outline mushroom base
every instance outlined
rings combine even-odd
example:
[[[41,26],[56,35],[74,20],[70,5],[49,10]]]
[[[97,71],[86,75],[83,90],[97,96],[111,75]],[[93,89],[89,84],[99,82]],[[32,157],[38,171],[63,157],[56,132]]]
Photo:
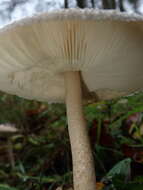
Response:
[[[72,152],[73,166],[73,172],[74,190],[95,190],[96,188],[96,180],[94,167],[94,163],[91,149],[89,140],[88,133],[86,126],[86,121],[85,121],[83,112],[82,107],[82,94],[80,78],[80,73],[77,71],[73,71],[64,73],[66,90],[66,101],[67,111],[68,123],[70,140]]]

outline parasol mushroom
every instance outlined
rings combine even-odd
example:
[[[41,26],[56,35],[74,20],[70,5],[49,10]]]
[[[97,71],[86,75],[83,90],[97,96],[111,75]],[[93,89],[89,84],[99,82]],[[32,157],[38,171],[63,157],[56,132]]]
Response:
[[[5,137],[7,141],[8,148],[7,149],[9,159],[11,166],[12,169],[16,168],[15,167],[15,160],[13,152],[13,147],[11,141],[11,137],[18,132],[18,129],[13,126],[14,125],[8,124],[0,124],[0,137]]]
[[[18,21],[6,26],[0,30],[0,89],[11,94],[15,94],[22,97],[30,99],[35,99],[40,101],[59,102],[66,102],[68,122],[70,140],[72,152],[73,166],[74,190],[95,190],[96,183],[92,153],[90,146],[86,124],[83,114],[82,107],[82,99],[88,97],[92,97],[99,100],[106,99],[110,99],[115,97],[132,93],[143,88],[142,82],[143,78],[142,72],[143,66],[143,55],[142,51],[143,47],[143,17],[136,15],[129,15],[125,13],[121,13],[114,11],[106,11],[87,9],[70,9],[64,10],[45,13]]]

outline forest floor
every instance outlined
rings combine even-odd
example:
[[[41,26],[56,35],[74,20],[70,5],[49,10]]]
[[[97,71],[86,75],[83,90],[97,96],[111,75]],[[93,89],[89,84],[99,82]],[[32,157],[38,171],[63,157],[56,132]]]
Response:
[[[1,93],[0,98],[0,123],[4,125],[13,125],[18,129],[17,133],[9,138],[9,142],[5,136],[0,136],[0,190],[72,190],[72,170],[71,153],[68,132],[65,106],[62,104],[46,104],[33,101],[29,101],[13,96],[8,95]],[[94,156],[97,179],[97,184],[98,190],[143,190],[143,93],[139,93],[132,96],[125,97],[110,101],[105,101],[97,103],[92,103],[85,106],[84,109],[88,125],[89,134]]]

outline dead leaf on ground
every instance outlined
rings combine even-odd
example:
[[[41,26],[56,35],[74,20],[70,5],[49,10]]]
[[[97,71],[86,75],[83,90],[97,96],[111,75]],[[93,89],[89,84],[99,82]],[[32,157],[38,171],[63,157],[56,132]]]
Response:
[[[99,190],[103,190],[103,189],[105,186],[103,183],[99,182],[97,182],[96,185],[96,189]]]

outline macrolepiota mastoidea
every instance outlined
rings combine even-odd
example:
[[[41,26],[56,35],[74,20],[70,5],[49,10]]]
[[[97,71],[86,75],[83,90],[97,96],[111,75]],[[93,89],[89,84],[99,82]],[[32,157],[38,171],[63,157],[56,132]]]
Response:
[[[87,97],[86,94],[90,94],[99,100],[112,98],[123,95],[127,95],[143,88],[142,82],[143,80],[143,24],[143,16],[131,15],[114,11],[102,11],[90,9],[62,9],[64,10],[55,11],[41,14],[12,23],[0,30],[0,89],[11,94],[15,94],[22,97],[41,101],[58,102],[65,102],[67,110],[68,123],[70,140],[72,152],[73,166],[74,190],[96,190],[96,185],[94,163],[90,146],[86,124],[83,113],[82,105],[83,99]]]

